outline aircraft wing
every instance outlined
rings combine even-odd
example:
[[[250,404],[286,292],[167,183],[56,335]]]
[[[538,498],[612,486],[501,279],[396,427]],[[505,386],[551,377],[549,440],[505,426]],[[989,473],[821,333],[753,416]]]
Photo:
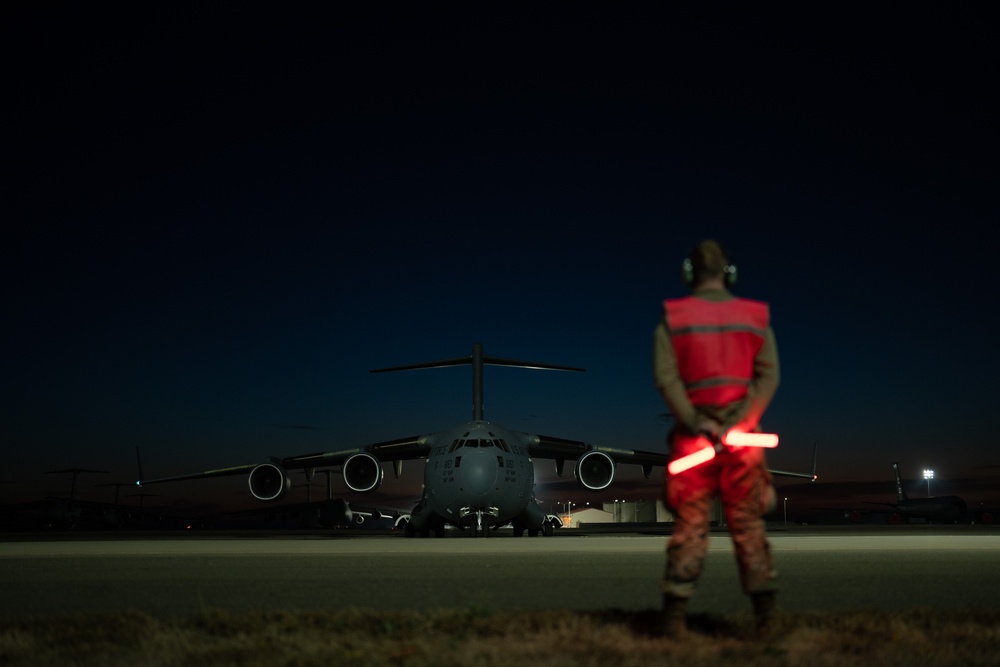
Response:
[[[370,454],[382,462],[407,460],[427,457],[430,448],[424,436],[414,436],[366,445],[356,448],[287,457],[276,461],[286,468],[291,469],[311,468],[341,464],[352,455],[360,453]]]
[[[648,478],[653,466],[666,466],[670,458],[664,453],[625,449],[593,445],[585,442],[541,435],[529,436],[529,453],[532,457],[553,459],[557,460],[557,469],[561,469],[558,462],[565,460],[577,460],[590,452],[598,452],[608,455],[614,464],[627,463],[642,465],[643,474]],[[804,473],[769,469],[772,475],[803,478],[816,481],[816,452],[814,446],[813,459],[813,468],[811,473]]]
[[[529,457],[555,459],[557,476],[563,476],[563,467],[566,460],[576,460],[574,473],[578,481],[584,488],[594,491],[603,490],[611,484],[615,475],[615,468],[618,463],[629,463],[641,465],[644,476],[648,478],[654,466],[665,466],[668,462],[667,454],[593,445],[585,442],[541,435],[523,434],[528,449]]]
[[[369,444],[353,448],[284,457],[271,457],[265,462],[277,464],[288,470],[316,468],[339,465],[355,454],[365,453],[375,457],[380,462],[409,460],[426,457],[429,448],[423,436],[409,437]],[[248,474],[263,462],[241,465],[154,479],[143,479],[142,469],[137,485],[142,486],[149,484]]]
[[[668,458],[665,453],[660,453],[593,445],[582,441],[578,441],[542,435],[535,435],[529,445],[529,454],[533,457],[552,459],[570,459],[574,460],[591,451],[599,451],[605,453],[616,463],[631,463],[646,466],[665,466],[668,462]]]
[[[795,477],[800,478],[807,479],[811,481],[816,481],[817,477],[815,473],[806,473],[769,469],[769,471],[772,475],[779,476]]]

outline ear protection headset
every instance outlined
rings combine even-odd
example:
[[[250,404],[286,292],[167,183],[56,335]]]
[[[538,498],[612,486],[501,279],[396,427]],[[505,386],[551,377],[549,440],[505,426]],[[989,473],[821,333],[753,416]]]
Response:
[[[695,276],[694,268],[690,258],[685,258],[682,263],[681,271],[684,283],[690,286],[694,284]],[[738,274],[736,265],[732,264],[726,264],[723,269],[724,281],[727,286],[731,286],[736,283]]]

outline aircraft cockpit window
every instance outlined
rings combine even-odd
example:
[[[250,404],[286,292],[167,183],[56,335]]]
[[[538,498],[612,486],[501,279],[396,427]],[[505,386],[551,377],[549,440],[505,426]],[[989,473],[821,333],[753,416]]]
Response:
[[[470,438],[466,440],[457,440],[453,442],[451,449],[452,452],[463,447],[476,448],[483,448],[498,447],[505,451],[509,451],[504,441],[500,440],[482,439]]]
[[[453,441],[449,450],[449,453],[453,452],[459,448],[461,447],[461,441],[457,439]]]

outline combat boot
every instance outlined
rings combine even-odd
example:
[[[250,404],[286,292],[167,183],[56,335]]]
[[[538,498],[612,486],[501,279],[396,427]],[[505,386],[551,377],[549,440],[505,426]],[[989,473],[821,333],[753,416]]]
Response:
[[[776,595],[774,591],[755,593],[751,595],[754,612],[756,634],[758,638],[766,638],[770,635],[772,628],[774,611],[776,603]]]
[[[663,597],[662,624],[662,630],[665,637],[672,638],[681,638],[685,636],[687,631],[686,624],[686,610],[688,599],[665,593]]]

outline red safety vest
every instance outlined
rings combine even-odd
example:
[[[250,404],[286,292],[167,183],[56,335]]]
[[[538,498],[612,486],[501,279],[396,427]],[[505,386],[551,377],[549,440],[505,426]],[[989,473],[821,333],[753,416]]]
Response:
[[[763,345],[769,322],[769,308],[766,303],[742,298],[735,298],[722,301],[711,301],[694,296],[664,300],[671,340],[676,354],[679,372],[693,405],[725,405],[746,396],[753,374],[755,357]]]

